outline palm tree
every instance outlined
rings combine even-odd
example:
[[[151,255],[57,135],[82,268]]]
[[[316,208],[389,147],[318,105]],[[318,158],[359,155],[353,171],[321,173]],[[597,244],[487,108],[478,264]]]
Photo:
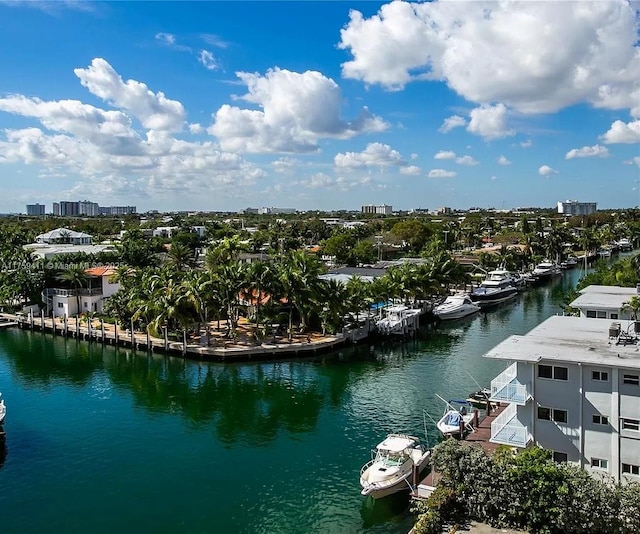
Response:
[[[255,288],[256,298],[256,308],[255,312],[256,332],[259,332],[260,326],[260,307],[263,294],[270,294],[277,293],[275,286],[276,282],[276,274],[272,263],[260,261],[250,264],[249,271],[249,289],[251,294]]]
[[[190,248],[185,244],[178,242],[173,242],[169,250],[167,259],[169,264],[178,270],[182,270],[193,265],[194,256]]]
[[[355,313],[356,321],[359,321],[359,312],[371,303],[369,293],[369,282],[364,281],[361,277],[356,275],[351,277],[346,284],[346,294],[349,310],[350,311]]]
[[[325,334],[328,326],[332,333],[335,333],[340,326],[344,315],[347,310],[348,294],[347,287],[341,282],[334,279],[323,281],[324,288],[323,291],[324,299],[323,306],[320,315],[323,335]]]
[[[77,314],[80,314],[81,309],[80,304],[80,289],[86,284],[88,277],[84,269],[80,267],[71,267],[68,269],[57,274],[55,278],[59,281],[70,285],[74,292],[76,297],[77,310]]]

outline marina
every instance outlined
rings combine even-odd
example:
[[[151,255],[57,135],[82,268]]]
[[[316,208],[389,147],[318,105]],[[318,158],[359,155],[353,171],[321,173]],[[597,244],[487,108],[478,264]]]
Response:
[[[574,286],[581,272],[574,268],[544,286],[534,287],[499,307],[430,329],[422,327],[414,338],[402,341],[394,337],[295,360],[230,364],[193,361],[62,336],[15,328],[0,332],[0,372],[3,396],[12,410],[6,422],[6,457],[0,473],[7,486],[0,496],[0,507],[15,511],[3,524],[7,532],[41,532],[45,527],[80,533],[90,528],[114,530],[141,523],[160,532],[209,530],[213,524],[221,531],[245,532],[306,531],[407,533],[412,526],[407,491],[371,503],[360,494],[359,472],[371,449],[390,433],[411,433],[434,445],[440,437],[434,424],[428,424],[425,437],[422,410],[441,415],[443,407],[436,393],[462,399],[477,388],[473,379],[484,385],[503,370],[502,363],[481,358],[484,353],[511,334],[523,334],[549,316],[559,313],[563,291]],[[97,487],[109,500],[99,499],[88,489]],[[33,514],[33,494],[44,500]],[[256,465],[265,466],[256,478]]]

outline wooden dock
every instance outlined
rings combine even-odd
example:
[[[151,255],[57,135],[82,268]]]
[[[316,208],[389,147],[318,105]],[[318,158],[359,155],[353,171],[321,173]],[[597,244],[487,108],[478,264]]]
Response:
[[[486,415],[482,418],[473,432],[469,432],[460,443],[472,446],[481,446],[490,456],[496,450],[499,444],[490,442],[491,432],[491,424],[495,419],[508,406],[505,404],[493,409],[490,415]],[[434,491],[438,483],[440,475],[432,470],[422,479],[412,492],[411,497],[417,499],[425,499]],[[448,438],[452,440],[457,438]]]

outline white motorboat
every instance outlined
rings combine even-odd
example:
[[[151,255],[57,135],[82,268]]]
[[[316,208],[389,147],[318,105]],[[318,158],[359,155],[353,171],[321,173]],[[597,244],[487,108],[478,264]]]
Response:
[[[612,250],[610,248],[606,247],[602,247],[597,251],[598,255],[599,256],[603,258],[610,258],[612,254]]]
[[[417,437],[401,434],[390,434],[377,446],[374,458],[362,467],[360,475],[360,481],[362,488],[361,494],[366,496],[371,495],[375,500],[403,490],[410,489],[410,479],[415,465],[420,472],[425,467],[430,456],[430,451],[420,441]]]
[[[627,238],[622,238],[616,242],[616,244],[621,251],[628,251],[632,250],[633,245],[632,245],[631,241]]]
[[[532,273],[535,277],[537,281],[544,282],[550,279],[554,276],[560,274],[561,270],[559,266],[555,263],[548,260],[544,260],[536,266]]]
[[[447,403],[447,408],[441,418],[437,423],[438,430],[446,437],[457,435],[473,428],[472,425],[474,415],[471,410],[471,403],[464,401],[449,400]]]
[[[568,256],[559,266],[563,269],[571,269],[577,266],[578,261],[576,257],[574,256]]]
[[[6,407],[4,403],[4,399],[1,399],[0,402],[0,423],[1,425],[4,421],[6,414]]]
[[[382,319],[376,322],[377,331],[384,335],[395,334],[406,334],[411,329],[415,329],[418,325],[418,320],[421,310],[402,305],[388,307],[384,309],[386,316]]]
[[[509,271],[502,269],[497,269],[488,273],[487,276],[480,286],[471,292],[470,297],[472,301],[481,307],[493,305],[507,300],[513,297],[517,294],[519,286],[524,286],[524,281],[517,279]]]
[[[480,306],[471,301],[470,297],[466,295],[454,295],[446,298],[444,302],[434,308],[433,314],[440,320],[457,319],[462,318],[477,312],[480,310]]]

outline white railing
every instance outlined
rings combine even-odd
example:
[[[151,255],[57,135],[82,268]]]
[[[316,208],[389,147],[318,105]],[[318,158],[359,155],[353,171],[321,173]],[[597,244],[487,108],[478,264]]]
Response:
[[[496,402],[502,402],[515,403],[524,406],[531,397],[529,393],[527,385],[518,382],[517,377],[517,363],[514,363],[499,375],[491,381],[491,395],[490,400]]]
[[[517,418],[517,408],[516,404],[511,404],[491,423],[491,435],[490,442],[524,448],[532,438],[528,430],[527,426],[522,424]]]

